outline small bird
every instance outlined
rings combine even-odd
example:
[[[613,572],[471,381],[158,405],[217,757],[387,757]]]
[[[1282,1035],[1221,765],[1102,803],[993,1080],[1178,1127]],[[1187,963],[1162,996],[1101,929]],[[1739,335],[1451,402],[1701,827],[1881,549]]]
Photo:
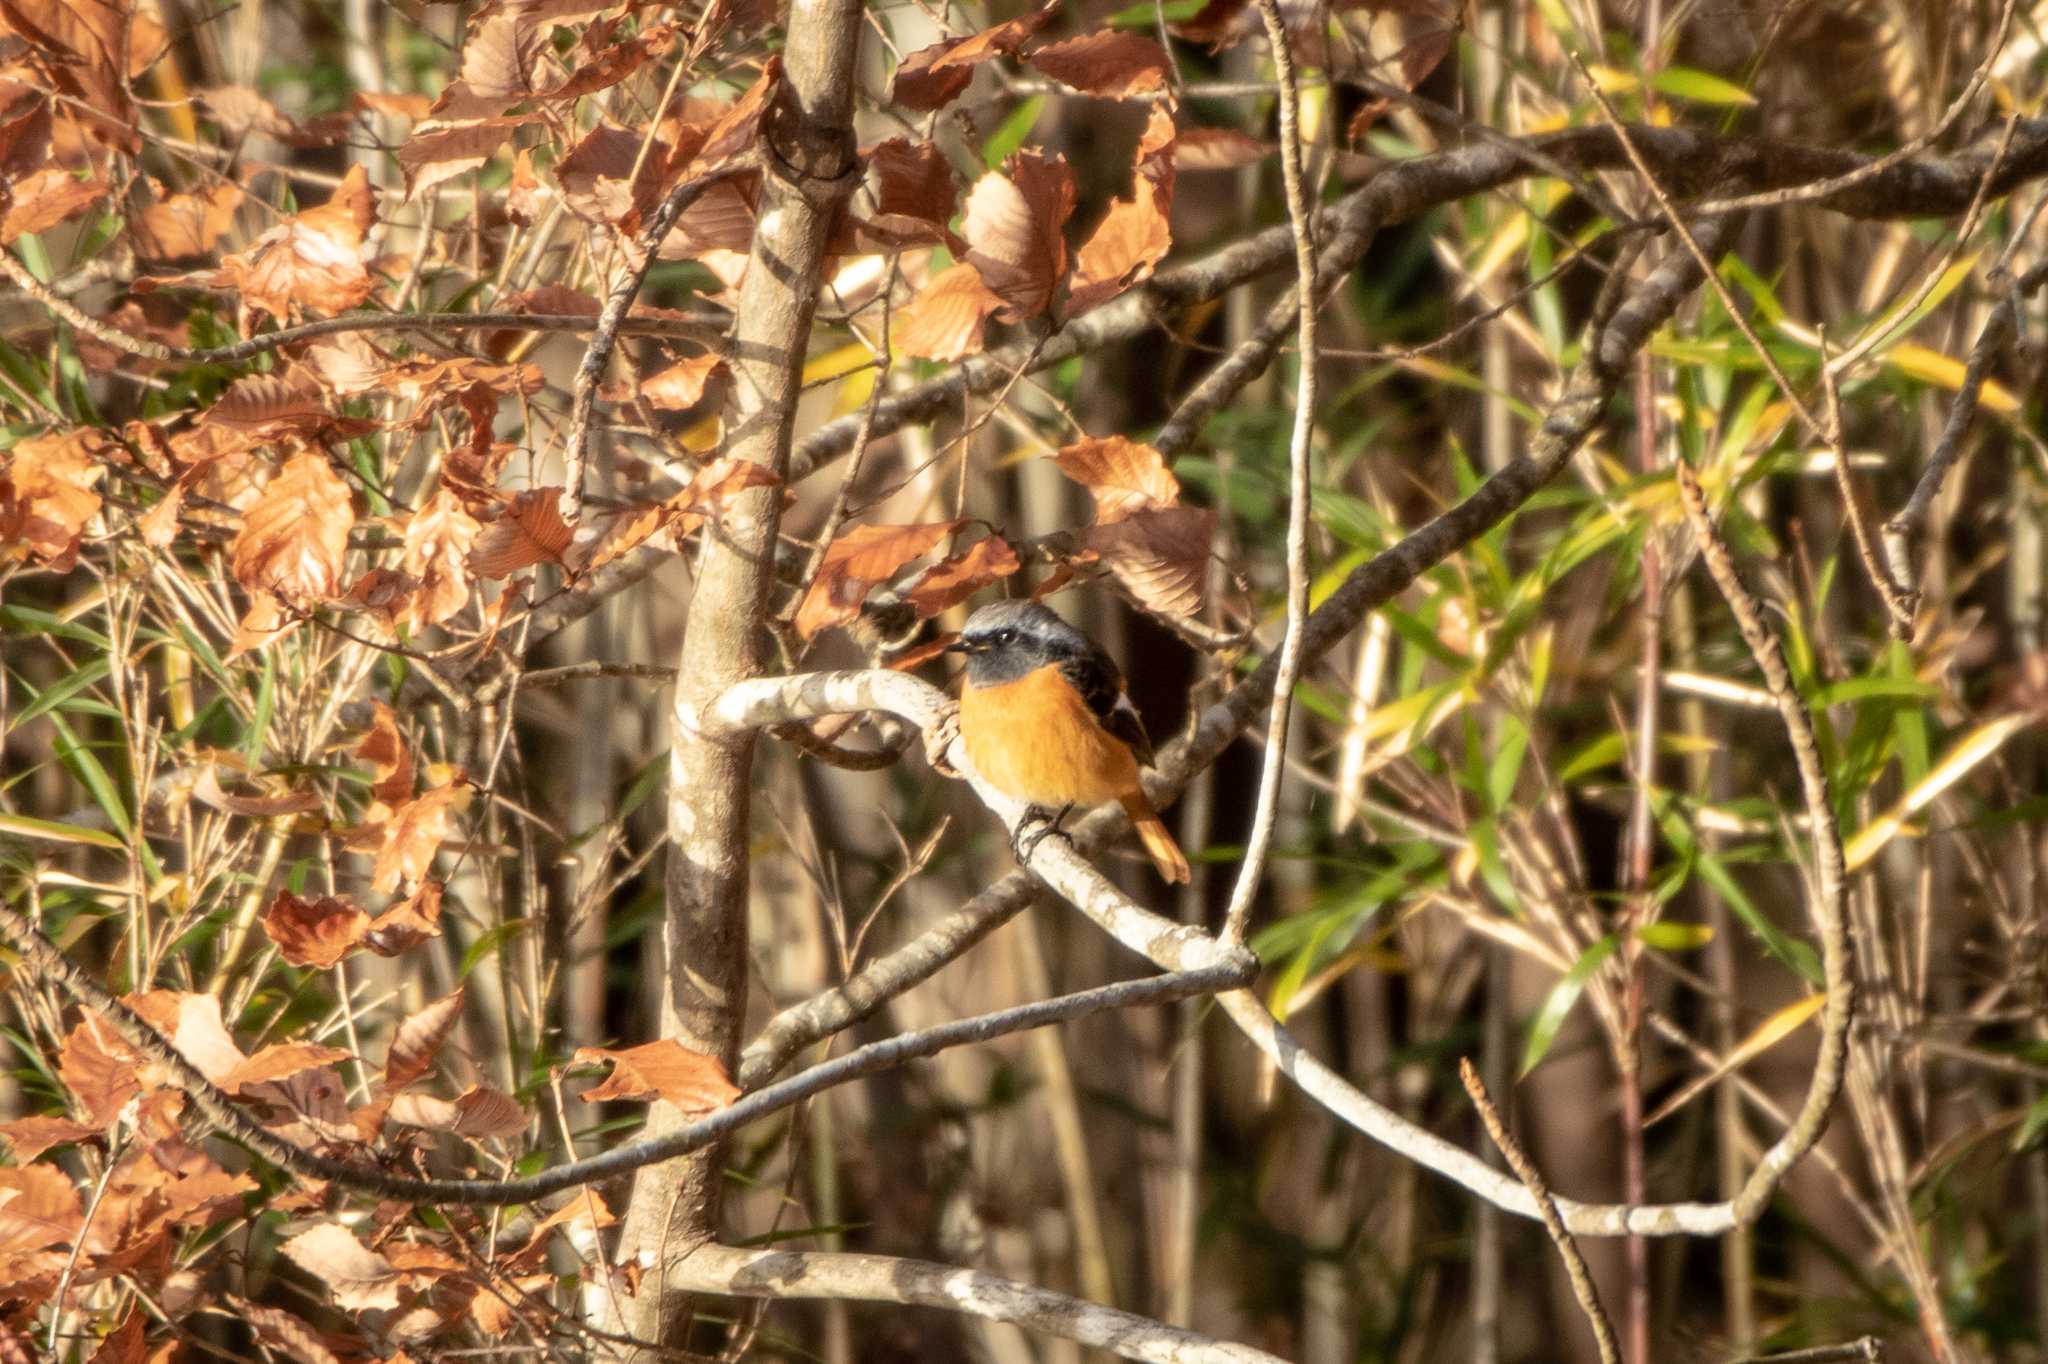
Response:
[[[977,609],[949,651],[966,654],[966,676],[959,707],[960,734],[973,767],[997,790],[1040,809],[1051,821],[1037,836],[1058,831],[1059,822],[1072,808],[1116,801],[1124,808],[1160,875],[1171,884],[1189,881],[1189,863],[1143,792],[1138,769],[1153,762],[1152,748],[1117,665],[1099,646],[1048,608],[1031,601],[1005,601]]]

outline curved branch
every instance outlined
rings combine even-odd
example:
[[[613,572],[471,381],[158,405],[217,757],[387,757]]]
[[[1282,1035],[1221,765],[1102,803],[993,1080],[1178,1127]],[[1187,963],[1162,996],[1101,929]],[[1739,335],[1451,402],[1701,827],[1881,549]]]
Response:
[[[1151,1364],[1285,1364],[1275,1356],[1248,1346],[1231,1344],[1130,1313],[982,1272],[925,1261],[877,1255],[703,1246],[678,1259],[668,1270],[666,1284],[677,1291],[766,1299],[818,1299],[864,1301],[932,1307],[1005,1322]]]

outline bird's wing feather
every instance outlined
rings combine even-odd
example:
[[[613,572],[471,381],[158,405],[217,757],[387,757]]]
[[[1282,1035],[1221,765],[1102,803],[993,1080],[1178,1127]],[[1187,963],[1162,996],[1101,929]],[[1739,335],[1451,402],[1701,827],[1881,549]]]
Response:
[[[1153,750],[1139,714],[1130,701],[1121,675],[1113,661],[1096,649],[1083,656],[1062,659],[1059,666],[1105,729],[1128,746],[1141,765],[1150,766],[1153,760]]]

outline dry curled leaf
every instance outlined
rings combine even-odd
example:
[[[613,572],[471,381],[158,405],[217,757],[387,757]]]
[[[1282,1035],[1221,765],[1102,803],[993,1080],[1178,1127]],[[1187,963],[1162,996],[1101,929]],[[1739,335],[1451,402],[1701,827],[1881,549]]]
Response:
[[[726,373],[724,358],[716,352],[707,352],[687,358],[639,382],[641,395],[653,408],[676,411],[693,407],[702,400],[709,382]]]
[[[912,53],[899,64],[892,81],[891,101],[902,108],[919,112],[935,111],[959,95],[971,83],[974,68],[984,61],[1014,54],[1060,11],[1058,0],[1052,0],[1039,9],[964,38],[946,40]]]
[[[278,946],[281,955],[292,965],[330,968],[360,947],[370,917],[359,907],[345,899],[327,896],[308,901],[282,888],[262,915],[265,934]]]
[[[931,280],[908,305],[897,311],[892,321],[890,343],[900,354],[950,363],[983,350],[988,319],[1004,307],[1004,300],[988,289],[974,266],[963,262],[953,265]]]
[[[710,1111],[727,1106],[740,1093],[717,1058],[687,1049],[676,1041],[666,1039],[626,1049],[578,1048],[573,1058],[576,1063],[612,1062],[614,1069],[604,1082],[583,1093],[584,1101],[661,1099],[687,1111]]]
[[[439,922],[444,892],[443,882],[426,876],[412,895],[395,903],[373,919],[364,933],[364,944],[380,956],[393,957],[440,933]]]
[[[392,1310],[399,1306],[400,1273],[384,1256],[362,1245],[347,1228],[332,1222],[318,1225],[284,1242],[279,1248],[282,1254],[332,1291],[336,1305],[347,1311]]]
[[[1051,308],[1067,270],[1068,254],[1063,229],[1074,208],[1076,191],[1072,172],[1064,158],[1028,151],[1011,155],[1002,172],[989,172],[978,180],[963,206],[962,232],[969,247],[963,259],[975,268],[988,288],[1003,300],[1009,311],[1001,320],[1009,321],[1041,315]]]
[[[1110,523],[1144,508],[1179,506],[1180,486],[1158,450],[1118,435],[1101,438],[1089,438],[1063,447],[1052,457],[1063,474],[1088,490],[1095,501],[1098,523]]]
[[[385,805],[394,807],[412,797],[414,782],[414,764],[411,752],[398,728],[396,714],[389,705],[380,700],[372,700],[372,724],[353,750],[353,755],[370,765],[376,777],[371,786],[372,797]]]
[[[471,791],[467,784],[458,780],[429,790],[397,807],[382,827],[382,836],[375,860],[372,885],[380,893],[391,893],[403,885],[417,885],[426,875],[450,831],[454,813],[467,805]]]
[[[870,588],[895,576],[905,565],[928,553],[962,524],[950,521],[904,525],[863,525],[854,527],[831,542],[796,613],[795,626],[801,638],[810,639],[825,628],[853,620]]]
[[[394,1033],[386,1058],[383,1085],[388,1092],[401,1090],[424,1076],[433,1068],[435,1057],[459,1018],[465,992],[459,987],[454,992],[407,1016]]]
[[[349,491],[321,453],[305,452],[291,459],[246,514],[232,549],[233,572],[238,582],[252,591],[267,592],[291,603],[310,604],[328,600],[340,594],[348,536],[354,521]]]
[[[904,595],[918,616],[927,619],[965,600],[984,587],[1018,571],[1021,561],[1012,547],[1000,536],[990,534],[977,541],[965,551],[945,559],[921,576]]]
[[[234,1095],[251,1086],[279,1083],[305,1071],[329,1066],[349,1058],[350,1053],[343,1049],[307,1043],[281,1043],[263,1047],[225,1075],[220,1083],[222,1089]]]
[[[544,562],[564,563],[574,535],[560,515],[560,487],[544,487],[517,494],[477,536],[468,557],[468,569],[479,578],[502,579],[521,569]]]
[[[1151,276],[1172,246],[1170,219],[1176,168],[1171,152],[1177,138],[1170,113],[1155,105],[1134,156],[1131,195],[1116,200],[1079,252],[1065,312],[1071,317],[1107,301]]]
[[[69,432],[55,432],[18,441],[6,454],[7,464],[0,472],[0,562],[4,562],[13,546],[46,564],[67,570],[74,558],[82,535],[99,511],[103,501],[96,489],[104,474],[103,456],[109,443],[99,433],[83,428]]]
[[[374,201],[363,166],[356,165],[326,203],[300,213],[271,229],[247,250],[224,260],[216,281],[240,289],[246,307],[260,309],[285,322],[294,321],[302,310],[332,315],[356,306],[367,298],[374,284],[361,257],[365,236],[374,218]]]
[[[192,193],[176,194],[151,204],[131,220],[131,230],[138,253],[149,260],[170,261],[206,256],[234,226],[236,215],[246,196],[240,185],[224,179]]]
[[[468,559],[483,528],[450,490],[441,487],[407,522],[401,568],[418,585],[404,614],[416,629],[437,625],[459,612],[469,601],[473,585]]]
[[[1112,98],[1123,98],[1164,89],[1170,68],[1166,52],[1155,40],[1139,34],[1119,31],[1102,31],[1036,47],[1027,57],[1028,63],[1053,80],[1088,94]]]
[[[1216,519],[1213,509],[1187,507],[1157,507],[1138,510],[1115,522],[1093,526],[1084,533],[1082,544],[1095,554],[1140,605],[1163,616],[1192,616],[1199,612],[1204,600],[1208,557]]]

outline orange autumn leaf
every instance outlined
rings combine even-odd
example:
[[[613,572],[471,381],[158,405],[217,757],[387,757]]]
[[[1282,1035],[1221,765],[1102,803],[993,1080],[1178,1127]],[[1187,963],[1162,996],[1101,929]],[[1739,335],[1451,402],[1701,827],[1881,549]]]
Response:
[[[891,332],[891,344],[900,354],[950,363],[984,349],[987,319],[1004,307],[1004,300],[988,289],[974,266],[963,262],[953,265],[927,283],[917,296],[894,316]]]
[[[1052,457],[1062,473],[1089,491],[1095,502],[1098,523],[1111,523],[1145,508],[1179,506],[1180,486],[1158,450],[1118,435],[1088,439],[1063,447]]]
[[[444,892],[443,882],[427,876],[411,896],[392,905],[370,922],[363,935],[364,945],[380,956],[393,957],[440,933],[439,923]]]
[[[1204,602],[1208,560],[1216,519],[1214,510],[1190,507],[1147,507],[1114,522],[1092,526],[1083,534],[1083,546],[1094,553],[1141,606],[1165,616],[1193,616]]]
[[[459,987],[452,993],[407,1016],[394,1033],[387,1054],[383,1084],[388,1091],[399,1091],[424,1076],[432,1069],[440,1048],[459,1019],[465,992]]]
[[[84,532],[101,508],[102,500],[96,489],[105,472],[100,458],[110,443],[89,428],[63,433],[54,432],[18,441],[6,454],[7,464],[0,471],[0,562],[13,545],[46,564],[67,568]]]
[[[96,177],[78,178],[62,167],[48,167],[35,172],[7,188],[9,192],[0,202],[5,208],[0,215],[0,246],[10,245],[21,236],[43,232],[81,214],[107,194],[110,186]]]
[[[389,705],[380,700],[372,700],[372,725],[353,749],[353,755],[369,764],[377,776],[370,789],[376,800],[393,807],[412,797],[414,781],[414,764],[410,750],[398,728],[395,713]]]
[[[963,259],[975,267],[985,285],[1006,303],[1005,322],[1037,316],[1048,311],[1067,272],[1068,254],[1063,228],[1075,205],[1076,185],[1065,158],[1028,151],[1012,154],[1002,171],[982,175],[968,195],[962,210],[962,233],[969,247]]]
[[[233,227],[237,212],[247,196],[240,186],[229,180],[222,180],[194,192],[174,195],[151,204],[130,221],[137,252],[150,260],[167,261],[207,256]]]
[[[370,919],[362,909],[345,899],[325,896],[309,901],[281,888],[263,915],[263,929],[288,963],[299,966],[330,968],[357,949]]]
[[[584,1101],[660,1099],[686,1111],[703,1112],[725,1107],[740,1094],[718,1059],[689,1049],[675,1041],[666,1039],[624,1049],[578,1048],[573,1058],[576,1063],[612,1062],[614,1070],[605,1081],[582,1094]]]
[[[142,1059],[98,1014],[86,1013],[65,1039],[59,1055],[58,1074],[85,1119],[102,1131],[116,1119],[128,1100],[141,1091],[138,1070]]]
[[[224,259],[216,281],[240,289],[246,307],[260,309],[283,321],[294,321],[302,310],[331,315],[355,307],[367,298],[374,284],[362,258],[363,241],[374,218],[374,201],[363,165],[355,165],[326,203],[306,210],[273,227],[246,250]]]
[[[302,605],[328,600],[340,594],[348,536],[354,521],[349,491],[322,454],[308,451],[292,458],[244,515],[242,528],[232,547],[233,574],[244,587]]]
[[[1171,114],[1155,105],[1134,155],[1131,194],[1115,201],[1079,252],[1065,312],[1070,317],[1097,306],[1149,277],[1172,248],[1170,217],[1176,174],[1172,151],[1177,138]]]
[[[468,804],[470,787],[458,780],[425,792],[399,806],[382,828],[382,838],[373,869],[373,887],[381,893],[392,893],[402,884],[417,885],[426,875],[452,827],[454,813]]]
[[[920,618],[930,618],[968,598],[983,587],[1017,572],[1022,564],[1015,551],[1002,537],[991,534],[977,541],[965,551],[947,558],[922,575],[904,595]]]
[[[927,553],[958,528],[958,520],[906,525],[858,525],[835,539],[827,549],[794,619],[799,636],[808,640],[826,628],[853,620],[870,588],[895,576],[904,566]]]
[[[669,410],[684,410],[701,402],[710,381],[727,371],[723,357],[713,351],[685,359],[640,382],[640,394],[653,408]]]
[[[469,570],[478,577],[497,579],[542,562],[563,563],[574,534],[560,516],[560,487],[544,487],[517,494],[477,536],[468,558]]]
[[[484,528],[446,487],[439,489],[407,522],[401,570],[419,584],[405,613],[416,628],[440,624],[460,611],[468,602],[473,587],[468,558]]]
[[[1154,39],[1132,32],[1102,31],[1036,47],[1026,58],[1029,64],[1054,80],[1088,94],[1120,99],[1165,88],[1169,67],[1166,51]]]
[[[307,1043],[281,1043],[264,1047],[223,1076],[220,1082],[222,1088],[233,1095],[248,1086],[277,1083],[309,1070],[325,1067],[349,1058],[350,1053],[344,1049]]]

